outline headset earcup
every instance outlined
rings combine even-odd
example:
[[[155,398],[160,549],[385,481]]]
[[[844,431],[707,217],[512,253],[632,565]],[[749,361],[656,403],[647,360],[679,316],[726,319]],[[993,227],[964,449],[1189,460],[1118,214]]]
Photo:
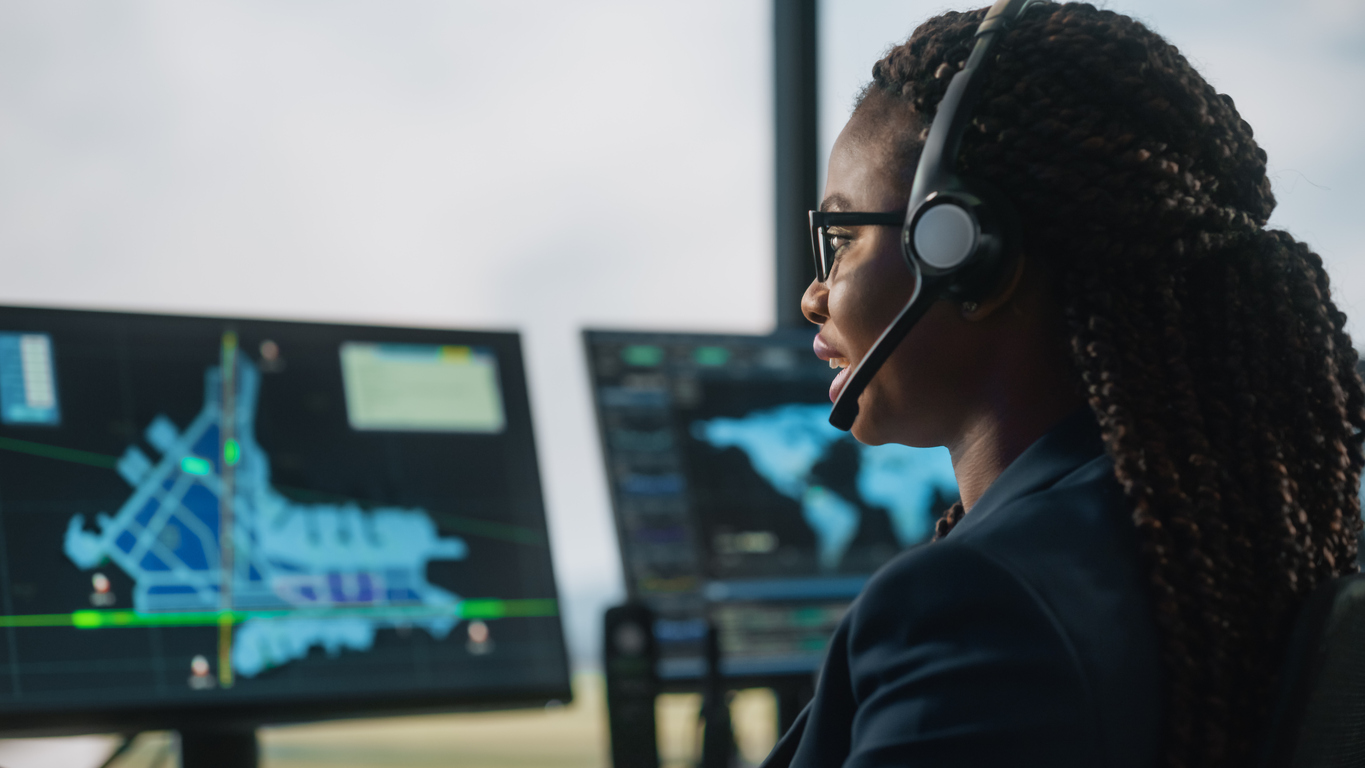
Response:
[[[945,293],[961,301],[981,301],[1003,286],[1011,273],[1015,258],[1021,249],[1022,231],[1019,217],[1013,205],[990,184],[976,179],[962,181],[977,203],[975,212],[982,230],[979,252],[971,264]]]
[[[1002,282],[1020,239],[1018,220],[1012,207],[988,185],[955,179],[952,189],[932,193],[910,217],[902,232],[902,248],[905,259],[914,261],[923,273],[949,278],[941,294],[954,300],[975,301],[986,297]]]
[[[950,273],[963,267],[974,255],[979,246],[979,225],[972,211],[954,200],[950,199],[936,205],[928,206],[920,212],[909,231],[912,240],[912,249],[922,264],[942,273]]]

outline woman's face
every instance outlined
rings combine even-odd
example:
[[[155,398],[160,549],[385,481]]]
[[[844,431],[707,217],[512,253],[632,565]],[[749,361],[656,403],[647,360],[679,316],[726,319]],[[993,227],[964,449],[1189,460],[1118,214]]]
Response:
[[[873,378],[860,399],[860,414],[852,430],[855,437],[868,445],[895,442],[920,446],[949,444],[961,427],[964,404],[963,386],[970,383],[963,338],[966,324],[957,305],[939,300],[918,323]],[[833,400],[853,369],[909,299],[916,282],[900,251],[900,228],[892,226],[831,228],[838,254],[826,283],[812,282],[801,300],[805,317],[822,326],[814,347],[820,357],[847,363],[830,392]],[[891,132],[878,126],[899,124],[900,130],[913,130],[904,111],[888,114],[889,107],[864,102],[837,139],[830,156],[823,211],[902,212],[907,206],[910,170],[901,169]]]

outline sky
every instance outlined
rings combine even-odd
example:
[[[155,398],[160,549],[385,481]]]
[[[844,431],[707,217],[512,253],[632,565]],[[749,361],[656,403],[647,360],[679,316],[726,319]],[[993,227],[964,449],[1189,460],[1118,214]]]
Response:
[[[584,326],[761,333],[773,325],[771,6],[759,0],[518,2],[307,0],[122,0],[6,0],[0,14],[0,303],[518,330],[523,334],[555,561],[575,658],[592,663],[601,609],[622,595],[619,565],[579,335]],[[1232,94],[1268,154],[1280,207],[1272,221],[1313,244],[1327,260],[1341,305],[1365,312],[1365,267],[1356,255],[1365,236],[1365,150],[1355,136],[1365,117],[1365,4],[1349,1],[1136,0],[1103,5],[1139,17],[1178,45],[1219,89]],[[821,135],[826,152],[875,59],[926,17],[949,6],[912,0],[824,0],[821,9]]]

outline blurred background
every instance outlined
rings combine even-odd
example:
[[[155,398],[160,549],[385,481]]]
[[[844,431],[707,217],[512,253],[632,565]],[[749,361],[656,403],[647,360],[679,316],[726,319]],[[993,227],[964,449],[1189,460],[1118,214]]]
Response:
[[[768,1],[489,3],[416,0],[396,4],[345,0],[122,0],[3,0],[0,4],[0,303],[513,330],[524,333],[540,461],[571,650],[580,669],[598,663],[600,612],[624,593],[578,331],[585,326],[759,333],[774,327],[774,185],[772,7]],[[1100,4],[1140,18],[1182,49],[1220,91],[1231,94],[1267,152],[1280,206],[1272,221],[1312,244],[1329,264],[1340,306],[1364,312],[1365,150],[1356,136],[1365,115],[1365,5],[1356,0],[1127,1]],[[819,8],[820,145],[826,154],[877,57],[925,18],[954,5],[914,0],[823,0]]]

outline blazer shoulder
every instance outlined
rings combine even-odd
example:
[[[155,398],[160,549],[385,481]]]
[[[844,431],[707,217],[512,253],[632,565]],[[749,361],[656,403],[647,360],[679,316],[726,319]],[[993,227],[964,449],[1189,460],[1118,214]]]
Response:
[[[831,681],[848,686],[850,711],[854,713],[849,734],[852,755],[867,757],[849,764],[885,765],[907,762],[940,765],[931,755],[969,757],[983,765],[1029,754],[1023,764],[1090,765],[1101,763],[1093,691],[1073,644],[1045,601],[1006,564],[967,543],[944,540],[906,553],[877,574],[850,611],[844,631],[831,649],[841,656],[826,665]]]
[[[985,625],[996,625],[1021,613],[1031,614],[1036,620],[1025,624],[1041,635],[1032,640],[1052,642],[1074,659],[1076,651],[1069,641],[1064,627],[1046,600],[1014,564],[969,540],[944,539],[912,549],[892,560],[872,577],[850,611],[850,640],[869,622],[876,622],[879,615],[887,613],[899,623],[929,629],[944,618],[971,612]]]

